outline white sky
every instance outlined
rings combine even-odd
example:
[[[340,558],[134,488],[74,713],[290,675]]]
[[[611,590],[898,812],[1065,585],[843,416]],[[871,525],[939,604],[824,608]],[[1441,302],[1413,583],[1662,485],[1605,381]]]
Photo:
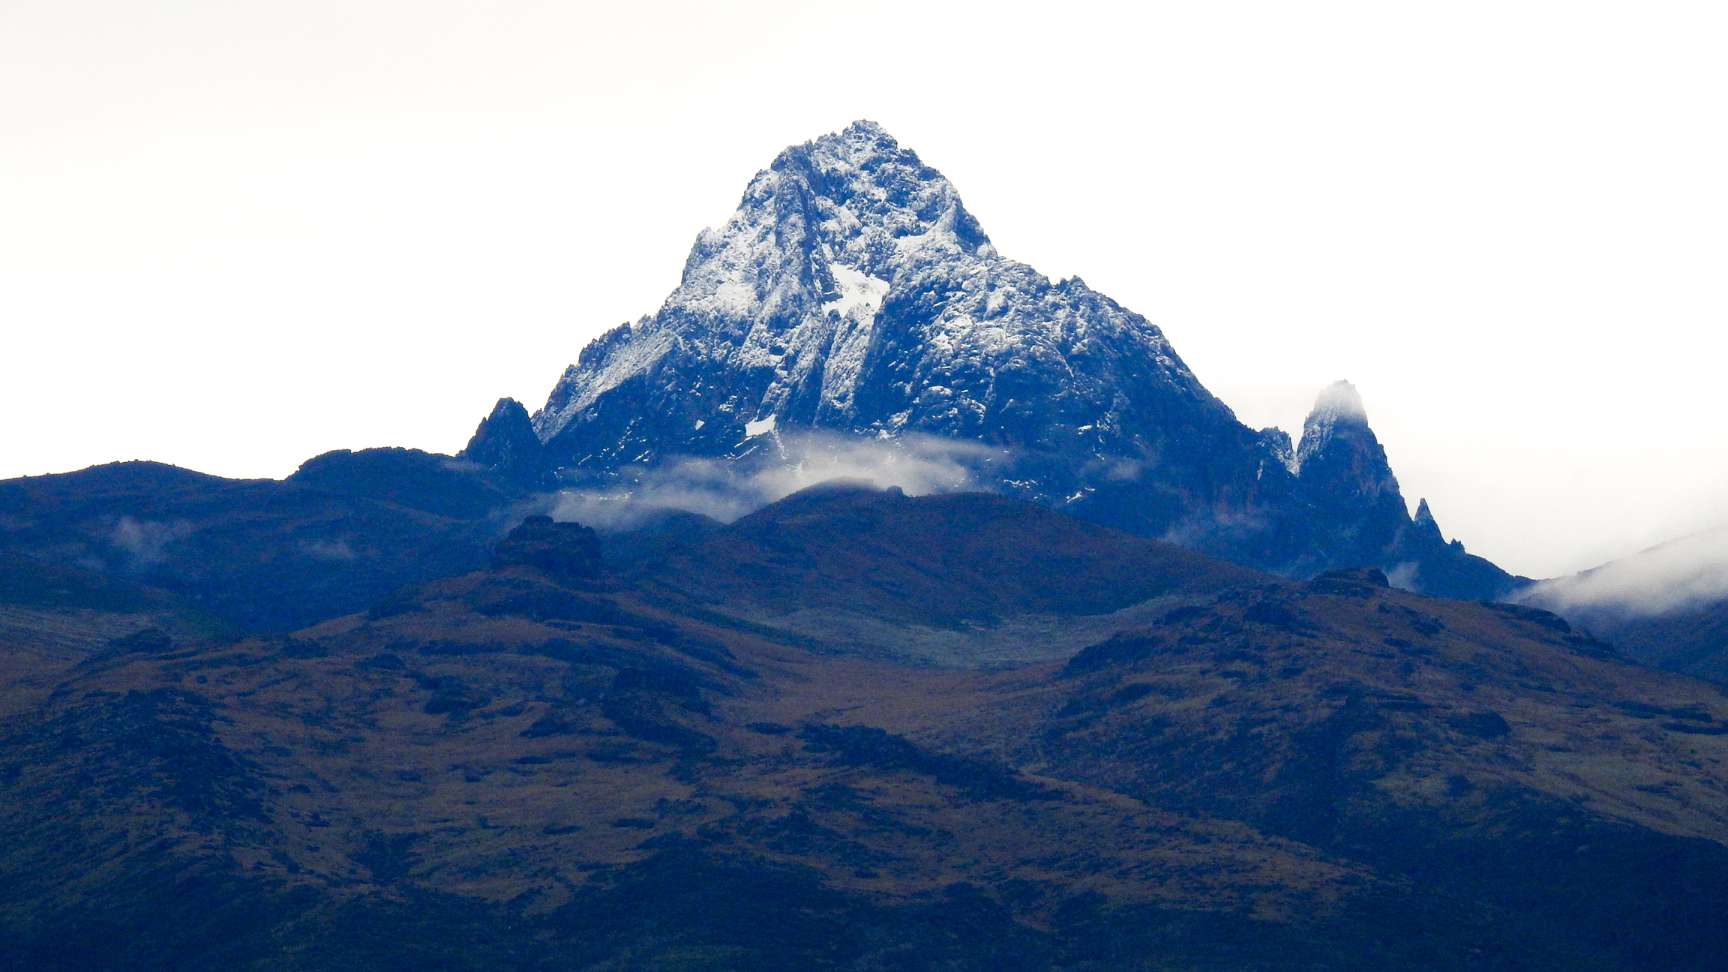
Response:
[[[1517,572],[1557,574],[1728,518],[1728,8],[1713,3],[1159,4],[605,4],[358,0],[328,2],[2,0],[0,13],[0,476],[67,470],[118,458],[155,458],[226,475],[279,476],[324,449],[393,443],[453,452],[500,394],[539,406],[560,370],[601,329],[654,310],[674,284],[697,230],[726,218],[750,177],[784,146],[871,117],[951,177],[1000,250],[1054,276],[1076,275],[1161,324],[1202,379],[1250,424],[1298,427],[1315,390],[1339,376],[1356,382],[1410,500],[1427,495],[1445,532]]]

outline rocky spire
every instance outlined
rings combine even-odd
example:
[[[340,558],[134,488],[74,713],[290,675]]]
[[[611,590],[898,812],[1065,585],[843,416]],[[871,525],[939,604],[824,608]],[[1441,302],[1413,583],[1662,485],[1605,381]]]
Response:
[[[1367,430],[1368,426],[1366,412],[1359,394],[1353,385],[1344,379],[1326,387],[1320,392],[1310,413],[1304,422],[1303,433],[1296,454],[1298,468],[1309,458],[1325,450],[1339,431],[1355,429]]]
[[[1427,500],[1424,498],[1419,501],[1418,508],[1413,521],[1413,527],[1417,534],[1424,539],[1428,539],[1438,543],[1444,543],[1443,535],[1432,513]]]
[[[1322,390],[1304,424],[1303,434],[1296,453],[1296,465],[1302,482],[1344,502],[1376,501],[1398,496],[1399,488],[1382,447],[1369,425],[1362,401],[1354,386],[1347,381],[1338,381]]]
[[[479,425],[459,457],[494,469],[506,477],[525,485],[534,483],[546,474],[541,444],[533,429],[526,409],[516,400],[506,397],[499,400],[490,414]]]

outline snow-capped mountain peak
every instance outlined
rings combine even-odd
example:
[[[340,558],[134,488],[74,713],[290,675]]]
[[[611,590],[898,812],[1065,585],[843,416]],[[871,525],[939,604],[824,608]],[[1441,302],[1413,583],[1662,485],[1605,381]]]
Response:
[[[596,420],[600,399],[633,379],[677,370],[692,382],[680,391],[679,409],[697,404],[725,421],[691,414],[682,429],[704,420],[703,440],[660,444],[698,452],[734,447],[749,438],[742,425],[775,415],[785,428],[810,427],[855,434],[892,435],[907,431],[990,439],[1015,437],[1001,426],[1005,408],[1029,406],[1024,389],[997,379],[1008,374],[1066,374],[1077,356],[1094,358],[1093,375],[1039,392],[1076,401],[1058,417],[1104,437],[1136,435],[1111,372],[1128,368],[1222,413],[1227,412],[1205,393],[1154,326],[1087,288],[1078,278],[1054,283],[1031,268],[1000,256],[948,180],[871,121],[787,149],[752,179],[731,219],[698,235],[679,285],[654,316],[601,337],[569,369],[533,425],[546,443]]]
[[[1367,413],[1356,387],[1347,380],[1339,380],[1326,387],[1320,392],[1312,409],[1304,422],[1303,434],[1296,455],[1298,467],[1309,457],[1322,450],[1341,426],[1367,426]]]
[[[939,262],[993,259],[995,251],[949,181],[871,121],[858,121],[840,131],[785,150],[750,182],[733,216],[722,226],[701,232],[686,262],[681,282],[655,316],[606,335],[568,371],[546,408],[534,417],[537,433],[550,440],[607,391],[654,366],[674,349],[687,349],[749,369],[775,369],[787,378],[762,401],[732,403],[748,411],[774,410],[790,392],[788,385],[819,381],[827,401],[847,406],[877,312],[895,281]]]
[[[900,145],[877,124],[861,120],[843,130],[786,150],[752,179],[734,215],[722,227],[702,231],[692,251],[679,287],[666,302],[665,308],[739,316],[771,316],[805,293],[832,294],[841,286],[831,267],[844,267],[847,272],[889,281],[912,257],[988,253],[989,242],[947,179]]]
[[[1169,538],[1281,571],[1372,562],[1392,548],[1411,521],[1354,388],[1343,381],[1323,391],[1295,449],[1282,432],[1250,430],[1200,384],[1158,327],[1075,278],[1056,281],[998,253],[949,180],[873,122],[861,121],[782,152],[751,180],[731,217],[696,237],[678,286],[654,314],[604,333],[583,349],[530,422],[539,452],[523,441],[520,416],[507,408],[481,429],[475,453],[537,463],[545,478],[576,486],[623,486],[685,460],[788,464],[806,436],[906,443],[939,440],[995,457],[972,481],[1143,535]],[[1468,581],[1474,597],[1503,581],[1491,565]]]

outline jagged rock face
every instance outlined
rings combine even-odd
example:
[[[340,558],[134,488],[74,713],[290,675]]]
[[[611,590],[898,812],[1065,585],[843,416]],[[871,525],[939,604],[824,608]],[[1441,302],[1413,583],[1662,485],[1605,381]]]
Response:
[[[497,470],[516,482],[532,483],[545,478],[546,462],[542,446],[525,408],[513,398],[499,399],[494,409],[479,426],[461,455],[466,459]]]
[[[1414,533],[1432,542],[1443,543],[1444,539],[1438,524],[1433,515],[1426,499],[1424,498],[1419,501],[1418,509],[1413,520]]]
[[[1404,500],[1383,448],[1370,427],[1360,397],[1351,383],[1340,381],[1322,391],[1307,421],[1294,459],[1305,495],[1341,526],[1339,539],[1356,554],[1351,559],[1365,563],[1376,553],[1392,546],[1410,521]]]
[[[1322,391],[1304,425],[1303,435],[1295,456],[1296,466],[1303,481],[1321,488],[1323,495],[1341,502],[1374,504],[1399,495],[1398,483],[1390,468],[1384,449],[1369,426],[1365,409],[1357,392],[1349,382],[1339,381]]]
[[[1304,434],[1294,456],[1300,494],[1316,522],[1326,525],[1319,540],[1323,560],[1330,564],[1372,564],[1382,566],[1400,586],[1432,593],[1474,598],[1497,598],[1512,590],[1515,580],[1486,560],[1468,555],[1460,542],[1446,543],[1426,499],[1421,500],[1415,517],[1411,517],[1383,447],[1370,426],[1360,395],[1349,382],[1339,381],[1321,391],[1304,425]]]
[[[609,333],[584,351],[534,419],[536,430],[560,465],[584,471],[667,456],[745,454],[772,443],[770,432],[811,429],[875,437],[920,433],[1101,462],[1162,461],[1223,439],[1238,453],[1248,443],[1228,409],[1201,386],[1156,327],[1075,279],[1056,282],[997,254],[948,181],[871,123],[859,122],[836,134],[788,150],[753,180],[736,214],[724,227],[701,234],[679,286],[656,316]],[[1074,476],[1023,468],[1026,490],[1045,495],[1073,485]]]
[[[544,571],[562,580],[588,580],[596,577],[602,572],[602,552],[599,537],[594,531],[578,523],[555,522],[546,515],[535,515],[527,518],[495,545],[492,560],[493,567],[528,566]]]
[[[1354,419],[1342,399],[1318,410],[1296,451],[1282,432],[1250,430],[1201,385],[1157,327],[1076,279],[1055,281],[998,254],[949,181],[871,122],[788,149],[754,179],[728,223],[698,236],[678,287],[655,315],[615,329],[588,345],[532,419],[543,465],[569,484],[611,483],[682,456],[761,462],[787,461],[789,437],[814,433],[895,443],[930,437],[984,445],[993,458],[977,470],[977,483],[1143,535],[1163,537],[1254,565],[1296,573],[1375,562],[1409,521],[1395,480],[1356,403]],[[532,454],[513,417],[505,423],[512,455]],[[485,463],[493,446],[479,435],[467,455]]]

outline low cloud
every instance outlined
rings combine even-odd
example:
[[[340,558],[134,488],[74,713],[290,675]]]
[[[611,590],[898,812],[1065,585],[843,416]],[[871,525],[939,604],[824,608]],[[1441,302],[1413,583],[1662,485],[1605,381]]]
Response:
[[[1005,462],[1006,454],[980,445],[930,437],[904,436],[891,440],[869,440],[818,434],[777,437],[774,448],[745,459],[686,459],[642,471],[628,486],[594,490],[568,490],[556,494],[550,512],[555,519],[578,521],[602,530],[627,530],[667,511],[693,512],[728,522],[809,486],[835,480],[856,481],[880,489],[896,485],[911,495],[979,489],[978,471],[989,464]]]
[[[1272,525],[1260,511],[1250,509],[1241,511],[1207,510],[1188,516],[1172,525],[1157,538],[1163,542],[1204,551],[1210,542],[1217,542],[1227,538],[1245,539],[1264,533]]]
[[[1394,588],[1413,591],[1418,590],[1417,583],[1420,572],[1420,565],[1410,561],[1405,561],[1394,565],[1386,571],[1388,582]]]
[[[1567,614],[1612,614],[1626,616],[1656,616],[1682,611],[1728,598],[1728,526],[1692,535],[1575,575],[1541,582],[1526,591],[1521,600]]]
[[[355,561],[357,554],[346,540],[329,541],[325,540],[300,541],[299,549],[307,557],[318,560],[336,562]]]
[[[144,567],[158,564],[166,560],[166,548],[172,542],[189,535],[193,532],[191,525],[183,521],[167,522],[140,520],[128,515],[120,517],[111,534],[109,542],[131,560],[134,566]]]
[[[1100,457],[1086,463],[1082,468],[1082,473],[1091,476],[1097,476],[1109,481],[1118,482],[1140,479],[1154,464],[1148,460],[1123,457],[1109,458]]]

